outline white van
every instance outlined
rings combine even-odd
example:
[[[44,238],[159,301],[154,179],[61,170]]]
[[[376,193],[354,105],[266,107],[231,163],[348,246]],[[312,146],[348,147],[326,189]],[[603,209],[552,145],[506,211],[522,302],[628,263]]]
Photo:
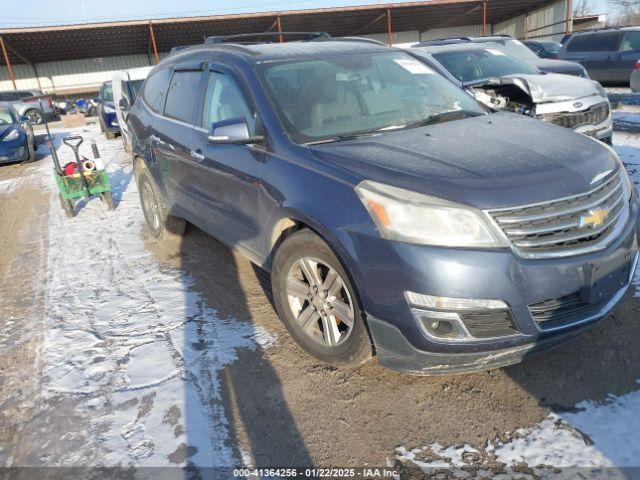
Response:
[[[116,110],[117,119],[120,126],[122,140],[126,151],[131,153],[131,133],[126,121],[126,112],[131,108],[141,89],[143,83],[153,66],[135,68],[114,72],[112,79],[114,103]]]

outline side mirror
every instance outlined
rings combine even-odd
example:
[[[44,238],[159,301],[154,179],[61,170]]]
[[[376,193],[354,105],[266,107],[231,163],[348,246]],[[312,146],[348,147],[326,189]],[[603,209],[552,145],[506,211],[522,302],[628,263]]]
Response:
[[[122,111],[127,111],[129,108],[129,104],[124,97],[119,100],[119,106]]]
[[[214,122],[211,126],[208,137],[208,142],[215,144],[250,144],[259,143],[264,140],[264,136],[260,135],[251,135],[245,118],[234,118],[218,122]]]

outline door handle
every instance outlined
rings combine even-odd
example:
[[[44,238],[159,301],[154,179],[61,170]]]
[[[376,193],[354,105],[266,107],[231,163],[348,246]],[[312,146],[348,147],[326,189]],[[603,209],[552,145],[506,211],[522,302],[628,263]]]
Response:
[[[189,152],[191,157],[195,159],[196,161],[201,162],[205,159],[204,155],[198,151],[194,151],[192,150]]]

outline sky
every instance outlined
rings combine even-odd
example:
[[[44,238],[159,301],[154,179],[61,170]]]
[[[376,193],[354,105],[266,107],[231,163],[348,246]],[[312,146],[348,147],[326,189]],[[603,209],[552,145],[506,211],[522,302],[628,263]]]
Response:
[[[183,0],[179,2],[172,0],[108,0],[24,0],[21,8],[5,9],[0,20],[0,27],[23,27],[39,25],[82,23],[97,21],[110,21],[167,17],[209,15],[312,8],[381,3],[390,3],[382,0],[237,0],[233,2],[226,0]],[[591,0],[596,13],[607,13],[609,9],[606,0]]]

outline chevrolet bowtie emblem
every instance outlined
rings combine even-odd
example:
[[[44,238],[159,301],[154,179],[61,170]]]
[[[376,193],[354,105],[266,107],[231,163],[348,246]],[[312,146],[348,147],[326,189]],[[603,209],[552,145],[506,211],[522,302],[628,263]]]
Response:
[[[610,210],[599,209],[597,210],[591,210],[586,214],[582,215],[579,220],[579,228],[587,227],[596,228],[604,224],[610,213]]]

